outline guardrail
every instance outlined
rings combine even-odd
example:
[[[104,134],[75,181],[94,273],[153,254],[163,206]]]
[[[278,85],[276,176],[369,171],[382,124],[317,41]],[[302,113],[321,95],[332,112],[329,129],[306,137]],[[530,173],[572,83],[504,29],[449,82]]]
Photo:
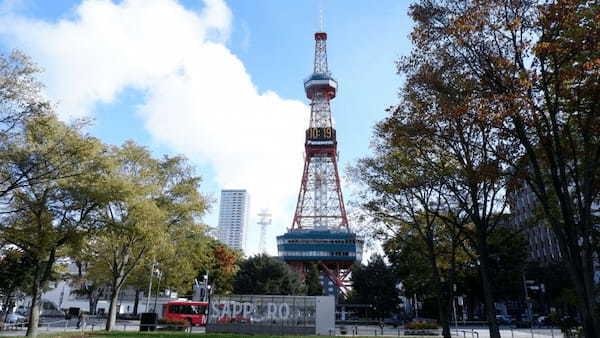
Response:
[[[473,329],[469,330],[471,331],[465,330],[453,330],[458,334],[456,335],[460,336],[459,332],[462,332],[463,336],[463,338],[466,338],[468,333],[469,334],[471,335],[471,338],[475,338],[475,337],[479,338],[479,333]]]
[[[0,323],[0,331],[10,331],[22,330],[27,328],[28,322],[18,322],[16,323]]]
[[[79,330],[84,331],[92,331],[102,329],[106,326],[104,321],[86,322],[82,323],[77,328],[75,320],[58,320],[56,321],[40,323],[39,328],[40,331],[50,331],[53,329],[64,332],[69,331],[75,331]],[[114,329],[118,329],[122,328],[125,331],[130,330],[133,328],[140,330],[147,327],[147,331],[178,331],[193,332],[193,326],[168,324],[149,324],[127,323],[115,323]],[[13,331],[26,330],[28,326],[28,322],[21,322],[17,323],[6,323],[0,327],[0,331]]]

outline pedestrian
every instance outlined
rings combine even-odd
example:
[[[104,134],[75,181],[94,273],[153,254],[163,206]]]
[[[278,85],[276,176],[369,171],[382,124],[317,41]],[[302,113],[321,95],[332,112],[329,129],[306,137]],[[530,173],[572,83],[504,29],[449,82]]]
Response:
[[[84,328],[85,326],[85,313],[84,315],[83,311],[79,311],[79,315],[77,317],[77,329]]]

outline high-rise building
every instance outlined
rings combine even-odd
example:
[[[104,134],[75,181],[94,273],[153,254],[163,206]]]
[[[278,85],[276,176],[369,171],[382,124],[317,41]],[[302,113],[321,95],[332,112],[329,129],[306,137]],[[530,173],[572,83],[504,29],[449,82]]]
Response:
[[[219,240],[230,247],[245,250],[246,248],[246,241],[248,229],[249,209],[250,198],[248,192],[244,189],[231,189],[229,190],[221,190],[220,209],[219,213],[218,232]]]
[[[511,211],[511,216],[510,225],[517,231],[524,231],[528,240],[528,260],[546,264],[558,262],[561,258],[561,254],[556,236],[541,217],[536,217],[535,211],[538,206],[537,199],[532,189],[524,182],[520,182],[506,192]]]

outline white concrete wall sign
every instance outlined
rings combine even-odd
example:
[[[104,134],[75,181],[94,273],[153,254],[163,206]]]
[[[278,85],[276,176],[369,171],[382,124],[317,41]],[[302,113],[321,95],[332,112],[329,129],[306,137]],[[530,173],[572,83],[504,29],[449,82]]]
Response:
[[[329,335],[333,332],[335,332],[335,301],[333,296],[317,296],[316,299],[316,335]]]
[[[209,318],[207,326],[207,332],[221,332],[255,334],[276,334],[283,335],[288,334],[299,335],[330,334],[335,328],[335,304],[333,296],[316,297],[312,296],[286,296],[264,295],[233,295],[229,296],[211,296],[209,311]]]

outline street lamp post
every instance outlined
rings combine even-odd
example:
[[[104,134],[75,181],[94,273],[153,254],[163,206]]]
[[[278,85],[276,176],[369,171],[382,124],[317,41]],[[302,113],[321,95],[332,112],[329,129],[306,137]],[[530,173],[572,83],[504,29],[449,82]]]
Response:
[[[533,326],[532,308],[532,304],[529,298],[527,282],[523,273],[523,282],[524,286],[525,298],[530,325],[530,331],[532,338],[534,337]]]
[[[457,315],[456,308],[455,296],[457,289],[456,284],[453,284],[453,288],[452,301],[454,315],[455,329],[458,335]]]
[[[208,304],[207,317],[205,325],[208,325],[210,320],[211,302],[211,290],[212,292],[211,286],[207,284],[207,294]]]
[[[206,293],[205,291],[203,299],[204,301],[208,300],[209,296],[208,298],[209,285],[208,282],[209,274],[208,269],[205,276],[204,274],[204,286],[206,289]]]
[[[160,290],[160,284],[162,276],[162,274],[160,270],[156,270],[158,271],[156,273],[158,277],[158,281],[156,291],[154,304],[153,311],[154,312],[156,313],[157,302]]]
[[[151,295],[152,287],[152,281],[154,273],[155,266],[155,262],[153,260],[153,265],[152,263],[150,278],[148,288],[147,298],[146,303],[145,312],[149,312],[150,299]]]

